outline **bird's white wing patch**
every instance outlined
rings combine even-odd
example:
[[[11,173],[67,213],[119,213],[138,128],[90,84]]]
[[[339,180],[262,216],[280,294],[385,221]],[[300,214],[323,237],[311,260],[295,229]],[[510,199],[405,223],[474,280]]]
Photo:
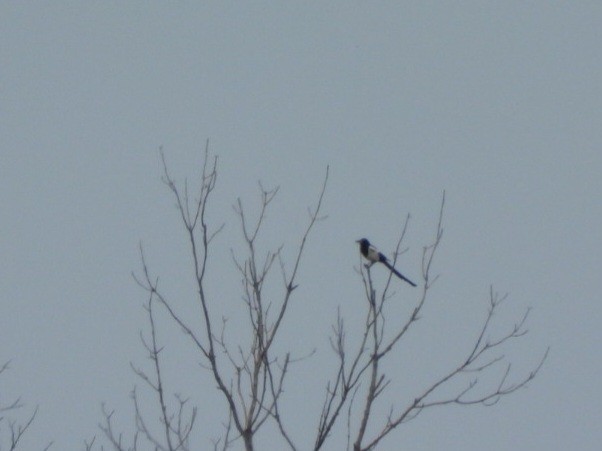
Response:
[[[374,247],[370,246],[368,250],[368,252],[367,259],[373,262],[377,262],[380,261],[379,253]]]

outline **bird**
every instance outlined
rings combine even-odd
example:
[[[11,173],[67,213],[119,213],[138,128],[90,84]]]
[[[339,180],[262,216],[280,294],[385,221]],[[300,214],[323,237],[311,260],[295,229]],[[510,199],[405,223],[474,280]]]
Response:
[[[380,252],[373,246],[371,244],[369,240],[365,238],[363,238],[356,241],[359,245],[361,255],[369,261],[371,265],[377,262],[384,264],[390,271],[402,280],[414,287],[416,287],[416,284],[404,276],[393,267],[389,262],[386,256]]]

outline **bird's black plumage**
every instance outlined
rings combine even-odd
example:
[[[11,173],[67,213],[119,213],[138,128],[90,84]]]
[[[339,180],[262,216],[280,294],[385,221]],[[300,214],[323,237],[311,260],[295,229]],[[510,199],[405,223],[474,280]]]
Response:
[[[373,264],[374,263],[379,262],[383,264],[392,272],[398,277],[411,285],[415,287],[416,284],[404,276],[395,269],[389,262],[385,255],[380,252],[374,247],[371,244],[368,239],[364,238],[356,241],[360,247],[360,252],[364,258],[365,258]]]

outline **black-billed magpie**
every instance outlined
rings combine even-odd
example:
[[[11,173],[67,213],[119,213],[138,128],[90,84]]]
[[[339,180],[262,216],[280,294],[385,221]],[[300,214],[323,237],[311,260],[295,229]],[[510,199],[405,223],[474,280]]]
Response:
[[[416,287],[416,284],[404,276],[395,269],[389,262],[385,255],[380,252],[374,247],[371,244],[368,239],[364,238],[356,241],[360,246],[360,251],[363,256],[372,263],[379,262],[383,264],[392,272],[401,279],[413,286]]]

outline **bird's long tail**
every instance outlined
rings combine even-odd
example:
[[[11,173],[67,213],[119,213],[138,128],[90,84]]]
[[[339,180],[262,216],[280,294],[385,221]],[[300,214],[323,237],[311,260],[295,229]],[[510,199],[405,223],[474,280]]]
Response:
[[[383,264],[398,277],[403,280],[410,284],[411,286],[416,287],[416,284],[404,276],[395,269],[390,263],[386,261],[382,261]]]

